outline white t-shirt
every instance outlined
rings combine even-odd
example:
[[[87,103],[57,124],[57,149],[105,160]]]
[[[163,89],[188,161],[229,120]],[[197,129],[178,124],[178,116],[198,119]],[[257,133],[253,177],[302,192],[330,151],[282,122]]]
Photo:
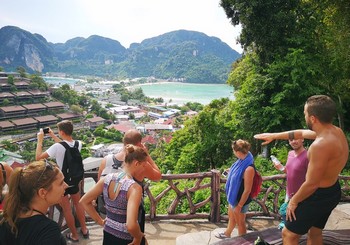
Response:
[[[101,175],[101,176],[105,176],[110,173],[115,173],[120,171],[119,167],[118,169],[113,168],[114,160],[113,161],[114,154],[110,154],[105,157],[106,161],[105,167],[102,172]]]
[[[64,146],[59,143],[55,143],[48,149],[46,151],[48,154],[50,158],[55,159],[57,164],[62,171],[62,169],[64,158],[65,152],[66,150]],[[70,147],[73,147],[75,143],[75,139],[71,142],[64,140]],[[83,144],[79,141],[78,140],[79,144],[78,148],[80,152]]]

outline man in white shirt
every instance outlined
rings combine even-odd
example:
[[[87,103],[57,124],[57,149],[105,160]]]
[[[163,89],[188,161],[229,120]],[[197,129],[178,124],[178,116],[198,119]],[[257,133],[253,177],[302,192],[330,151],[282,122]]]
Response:
[[[42,150],[43,141],[44,137],[44,133],[41,128],[37,136],[36,160],[51,158],[55,159],[58,166],[62,171],[63,164],[66,148],[58,142],[65,141],[70,147],[74,147],[75,141],[72,137],[73,129],[73,125],[71,121],[65,120],[57,123],[58,133],[60,138],[55,135],[50,128],[48,134],[52,137],[56,143],[44,152]],[[68,196],[69,194],[71,199],[76,210],[76,214],[78,219],[81,226],[81,233],[85,239],[89,237],[89,232],[86,226],[85,219],[85,213],[83,207],[78,203],[81,197],[80,192],[80,184],[71,187],[66,190],[65,194],[60,203],[67,225],[71,232],[66,235],[67,239],[73,242],[79,242],[79,235],[75,226],[75,220],[71,209],[70,200]],[[79,140],[79,145],[78,147],[80,152],[82,144]]]

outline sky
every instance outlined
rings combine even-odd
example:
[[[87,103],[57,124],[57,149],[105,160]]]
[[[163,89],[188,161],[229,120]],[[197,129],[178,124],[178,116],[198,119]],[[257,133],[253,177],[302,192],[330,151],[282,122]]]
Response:
[[[219,0],[98,0],[0,0],[1,11],[0,18],[0,27],[12,25],[33,33],[41,34],[48,41],[54,43],[63,43],[70,39],[77,37],[82,37],[86,38],[92,35],[97,35],[117,40],[127,49],[131,43],[139,43],[143,40],[169,32],[182,29],[201,32],[209,36],[217,37],[241,54],[242,50],[240,44],[235,42],[240,32],[240,26],[234,27],[227,18],[223,8],[219,6]]]

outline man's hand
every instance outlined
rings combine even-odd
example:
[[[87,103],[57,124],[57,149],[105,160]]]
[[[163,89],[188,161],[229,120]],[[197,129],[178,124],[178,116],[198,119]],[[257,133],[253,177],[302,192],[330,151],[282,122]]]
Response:
[[[50,127],[49,130],[48,134],[52,139],[55,135],[52,129]]]
[[[140,144],[140,147],[148,154],[149,154],[148,149],[145,145],[146,144]]]
[[[291,199],[288,204],[287,209],[286,219],[291,222],[294,220],[292,219],[296,220],[295,211],[298,205],[297,203],[294,203],[292,199]]]
[[[272,133],[261,133],[263,134],[258,134],[254,135],[255,140],[256,139],[263,140],[265,141],[261,144],[263,145],[266,145],[273,141],[275,138],[274,139],[274,134]]]
[[[41,144],[43,142],[44,134],[43,129],[40,129],[38,133],[37,134],[37,139],[39,145],[39,141]]]

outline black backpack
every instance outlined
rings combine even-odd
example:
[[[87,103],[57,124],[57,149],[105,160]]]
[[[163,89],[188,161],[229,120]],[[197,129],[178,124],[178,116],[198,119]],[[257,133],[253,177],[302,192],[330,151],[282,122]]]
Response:
[[[84,170],[83,163],[80,151],[79,150],[79,142],[75,141],[74,145],[75,146],[71,147],[65,142],[61,140],[60,144],[65,147],[66,151],[65,152],[63,164],[62,168],[62,172],[64,176],[64,181],[69,185],[73,185],[75,186],[79,184],[79,183],[83,178],[84,174]]]

